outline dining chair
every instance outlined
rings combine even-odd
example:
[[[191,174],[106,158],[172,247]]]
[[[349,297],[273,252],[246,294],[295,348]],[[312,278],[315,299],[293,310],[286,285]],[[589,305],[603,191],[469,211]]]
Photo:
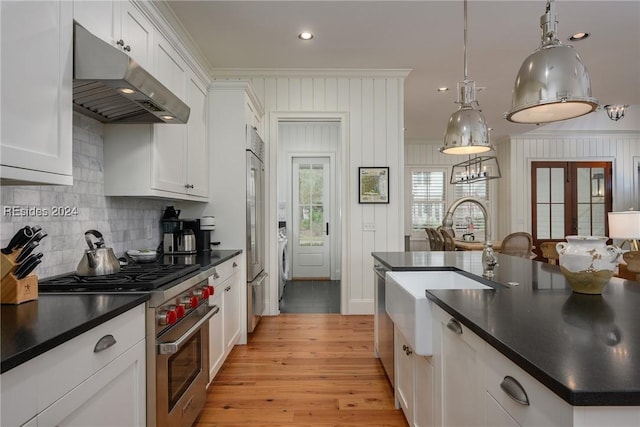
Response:
[[[436,250],[436,243],[434,233],[432,233],[436,230],[430,227],[424,228],[428,238],[429,244],[429,250],[433,251]]]
[[[532,255],[533,239],[531,234],[527,232],[515,232],[508,235],[502,240],[500,253],[524,258],[531,259]]]
[[[540,244],[541,253],[543,258],[547,259],[547,263],[555,265],[558,263],[559,255],[556,249],[557,242],[544,242]]]
[[[442,250],[449,251],[453,251],[457,248],[455,248],[455,244],[454,237],[446,230],[441,228],[437,230],[441,235],[443,239],[444,243],[444,249]]]

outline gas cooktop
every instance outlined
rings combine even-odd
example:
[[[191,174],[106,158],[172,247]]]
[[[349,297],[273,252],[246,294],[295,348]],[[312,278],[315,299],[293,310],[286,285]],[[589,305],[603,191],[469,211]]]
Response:
[[[152,263],[150,264],[131,264],[122,266],[120,272],[114,274],[99,276],[79,276],[74,273],[63,274],[39,281],[38,286],[39,292],[141,292],[152,291],[199,270],[200,264],[185,265],[181,264],[162,264]]]

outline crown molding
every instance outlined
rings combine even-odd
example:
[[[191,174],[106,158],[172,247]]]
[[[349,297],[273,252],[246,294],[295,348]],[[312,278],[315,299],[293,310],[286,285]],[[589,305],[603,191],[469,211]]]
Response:
[[[246,77],[295,77],[293,78],[305,77],[362,78],[374,77],[395,78],[406,78],[412,70],[410,69],[353,69],[349,68],[341,69],[316,69],[298,68],[284,69],[262,68],[215,68],[210,71],[213,78]]]

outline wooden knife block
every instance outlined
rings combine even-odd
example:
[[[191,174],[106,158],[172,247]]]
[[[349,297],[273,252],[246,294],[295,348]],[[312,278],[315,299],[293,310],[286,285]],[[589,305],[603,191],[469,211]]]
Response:
[[[38,276],[32,273],[22,279],[18,280],[12,273],[8,273],[2,280],[0,284],[0,304],[19,304],[27,301],[36,300],[38,297]]]
[[[3,279],[11,272],[16,268],[15,260],[19,254],[19,251],[13,251],[11,254],[7,255],[3,253],[0,253],[0,258],[1,266],[0,264],[1,278]]]

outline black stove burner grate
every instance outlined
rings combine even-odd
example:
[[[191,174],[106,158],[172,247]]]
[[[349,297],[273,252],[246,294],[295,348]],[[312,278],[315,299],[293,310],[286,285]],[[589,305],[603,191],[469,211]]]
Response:
[[[200,264],[189,265],[179,264],[130,264],[122,267],[121,271],[115,274],[100,276],[79,276],[73,273],[56,276],[40,281],[38,285],[39,291],[46,292],[122,292],[141,292],[154,290],[200,269]]]

